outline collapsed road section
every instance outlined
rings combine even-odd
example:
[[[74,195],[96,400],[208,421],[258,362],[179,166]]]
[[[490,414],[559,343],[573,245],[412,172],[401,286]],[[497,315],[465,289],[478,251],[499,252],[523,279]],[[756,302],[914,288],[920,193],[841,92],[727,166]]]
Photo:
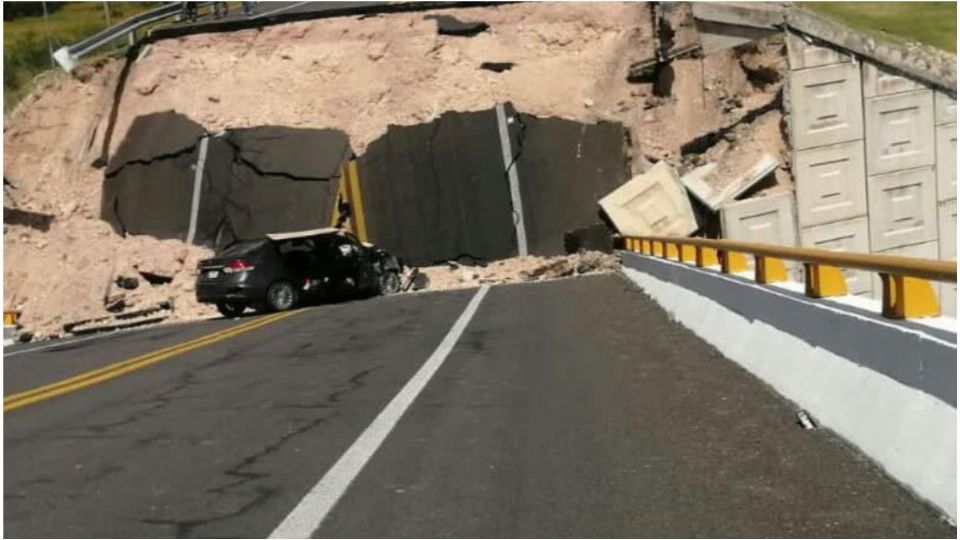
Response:
[[[924,190],[923,228],[904,243],[871,240],[899,236],[880,219],[888,209],[855,204],[824,221],[809,221],[804,209],[830,196],[815,189],[835,147],[808,146],[803,138],[804,76],[823,70],[893,68],[864,48],[852,53],[809,24],[801,25],[774,8],[759,18],[740,8],[736,16],[756,31],[723,34],[728,14],[702,11],[686,3],[609,3],[600,5],[554,4],[453,5],[416,12],[349,12],[317,20],[246,19],[242,25],[184,25],[136,44],[123,59],[100,59],[48,80],[7,116],[5,175],[18,187],[5,198],[5,250],[5,308],[20,311],[20,324],[38,336],[64,333],[64,325],[170,305],[168,320],[209,316],[211,311],[193,302],[193,274],[197,262],[233,240],[284,230],[342,225],[397,254],[440,282],[471,282],[447,277],[480,275],[495,261],[516,257],[554,257],[584,249],[610,250],[614,233],[659,233],[663,223],[674,223],[676,232],[848,249],[889,250],[950,258],[949,249],[929,250],[948,238],[928,225],[948,231],[956,194],[945,186],[931,211]],[[881,95],[862,90],[863,103],[882,112],[910,92],[923,93],[917,111],[936,111],[937,155],[949,155],[954,91],[912,69],[863,80],[885,81]],[[896,174],[839,191],[844,194],[902,185],[911,167],[941,167],[926,159],[877,174]],[[761,225],[771,206],[785,209],[774,227]],[[871,137],[853,129],[838,151]],[[507,264],[507,268],[552,265],[549,260]],[[877,295],[877,287],[864,279],[857,293]],[[861,89],[859,76],[850,76],[845,87]],[[839,230],[854,230],[854,245]],[[754,238],[760,229],[777,234]]]

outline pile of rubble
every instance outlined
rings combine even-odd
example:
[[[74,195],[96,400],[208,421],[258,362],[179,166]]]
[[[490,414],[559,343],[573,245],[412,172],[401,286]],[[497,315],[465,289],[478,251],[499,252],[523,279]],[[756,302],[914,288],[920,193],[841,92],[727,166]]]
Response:
[[[551,257],[523,256],[486,263],[477,262],[472,264],[450,261],[442,265],[409,269],[403,277],[409,291],[426,290],[444,290],[474,287],[485,284],[499,284],[532,282],[583,275],[618,271],[620,264],[619,258],[612,254],[594,251],[582,251],[568,255]]]
[[[147,312],[143,317],[179,320],[214,315],[210,307],[195,304],[193,286],[195,262],[210,252],[178,241],[119,235],[100,219],[103,149],[114,151],[137,115],[174,109],[195,119],[211,132],[227,127],[275,125],[342,129],[360,154],[392,124],[409,125],[427,122],[447,110],[476,111],[509,101],[531,114],[586,122],[619,121],[630,130],[631,173],[647,173],[659,162],[693,186],[696,178],[711,189],[701,191],[706,201],[726,201],[728,183],[749,184],[747,191],[733,190],[733,199],[790,186],[788,155],[779,126],[782,119],[779,74],[786,55],[776,40],[704,56],[698,53],[690,6],[678,2],[658,21],[648,3],[563,4],[522,3],[443,10],[440,14],[483,23],[467,35],[451,35],[437,18],[421,12],[297,22],[235,32],[203,34],[155,42],[130,67],[125,87],[115,91],[124,67],[122,58],[84,65],[74,77],[54,74],[4,119],[5,176],[15,182],[14,199],[4,198],[4,308],[21,310],[23,326],[41,336],[118,323],[117,316]],[[548,261],[533,257],[467,268],[479,277],[462,280],[464,268],[421,269],[436,289],[446,281],[467,284],[485,279],[524,281]],[[754,185],[752,166],[769,162],[762,153],[780,161],[776,169]],[[545,274],[570,272],[568,265]]]

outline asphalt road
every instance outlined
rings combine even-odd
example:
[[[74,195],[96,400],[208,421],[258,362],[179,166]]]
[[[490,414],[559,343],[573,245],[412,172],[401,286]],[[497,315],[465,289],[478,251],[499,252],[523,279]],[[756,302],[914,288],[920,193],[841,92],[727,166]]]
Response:
[[[493,537],[887,536],[956,537],[956,530],[826,430],[800,430],[791,404],[681,327],[619,275],[490,288],[439,367],[349,485],[314,534],[318,537]],[[476,290],[401,296],[311,308],[263,326],[186,352],[109,380],[8,411],[4,416],[4,535],[10,537],[265,537],[275,530],[343,455],[349,455],[431,357],[476,294]],[[244,319],[158,328],[19,353],[4,360],[5,396],[256,320]]]

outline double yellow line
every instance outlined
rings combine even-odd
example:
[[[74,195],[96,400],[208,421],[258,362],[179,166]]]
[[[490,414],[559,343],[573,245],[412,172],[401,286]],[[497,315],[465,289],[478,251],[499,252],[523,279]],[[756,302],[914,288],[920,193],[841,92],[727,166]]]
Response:
[[[119,377],[126,374],[205,346],[213,344],[281,320],[303,311],[297,310],[270,315],[216,332],[176,345],[155,351],[130,359],[85,372],[63,380],[4,397],[4,412],[10,411]]]

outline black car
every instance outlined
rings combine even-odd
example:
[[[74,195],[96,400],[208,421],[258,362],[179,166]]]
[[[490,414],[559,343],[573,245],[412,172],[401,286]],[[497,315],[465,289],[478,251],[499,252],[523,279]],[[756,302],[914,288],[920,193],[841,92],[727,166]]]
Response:
[[[297,232],[272,234],[259,239],[238,241],[226,247],[213,258],[199,261],[196,288],[197,300],[202,303],[213,303],[225,317],[239,316],[248,306],[260,311],[280,311],[290,309],[304,302],[350,297],[395,293],[400,287],[401,260],[372,245],[360,242],[354,235],[340,229],[329,228]]]

